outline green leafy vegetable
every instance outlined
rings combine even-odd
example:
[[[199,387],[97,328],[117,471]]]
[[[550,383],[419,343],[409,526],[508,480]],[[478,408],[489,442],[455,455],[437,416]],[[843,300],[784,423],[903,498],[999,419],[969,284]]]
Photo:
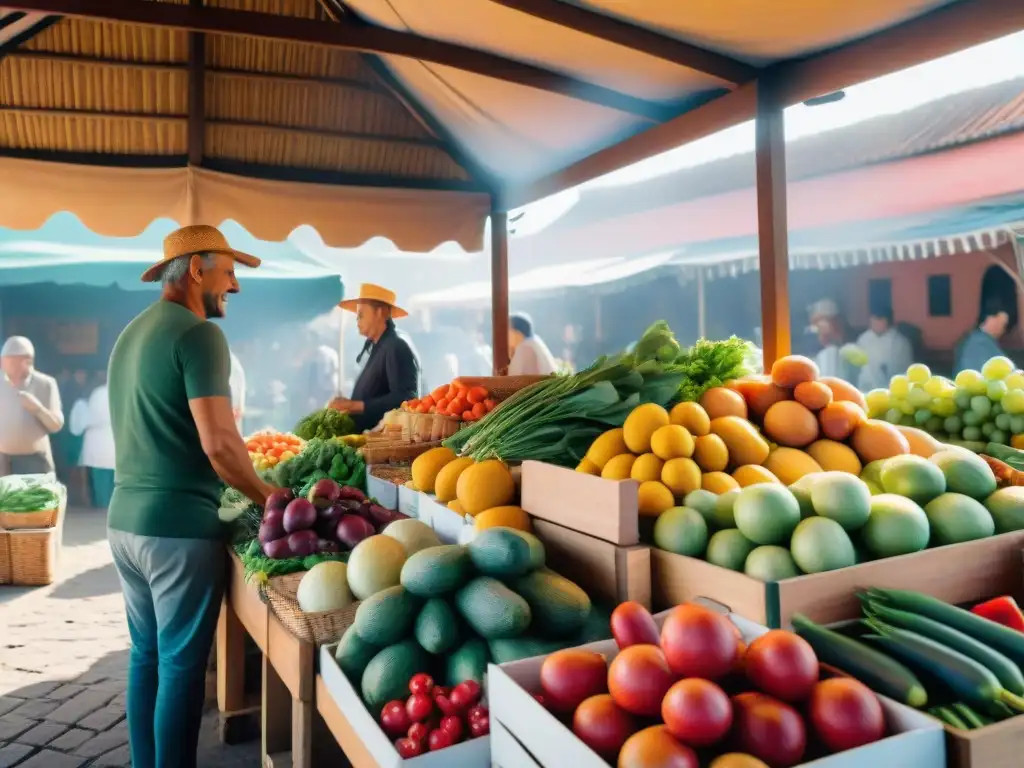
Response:
[[[680,390],[678,399],[684,401],[698,401],[706,390],[721,385],[730,380],[746,376],[753,372],[751,364],[753,349],[751,344],[734,336],[724,341],[710,341],[702,339],[678,356],[675,361],[684,375],[684,382]]]
[[[324,408],[308,415],[300,420],[292,432],[304,440],[310,440],[316,438],[326,439],[351,434],[357,431],[354,421],[348,413],[329,408]]]
[[[314,438],[307,442],[302,451],[293,458],[277,465],[270,474],[270,482],[281,487],[293,488],[299,491],[310,488],[317,480],[329,477],[341,484],[352,486],[365,490],[365,464],[357,449],[345,444],[341,440]]]
[[[60,503],[60,496],[54,486],[35,480],[25,480],[11,476],[0,482],[0,511],[15,513],[27,513],[55,509]]]

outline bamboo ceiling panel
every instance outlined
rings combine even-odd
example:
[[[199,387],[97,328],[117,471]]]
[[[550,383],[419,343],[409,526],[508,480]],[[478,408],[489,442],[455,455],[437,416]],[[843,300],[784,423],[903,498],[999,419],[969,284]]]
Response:
[[[76,55],[84,57],[147,63],[160,62],[174,62],[183,64],[187,61],[188,49],[188,34],[181,30],[124,24],[70,17],[61,20],[27,41],[20,47],[24,50]]]
[[[18,150],[108,154],[140,154],[152,156],[183,156],[187,151],[187,124],[185,120],[166,120],[149,117],[133,118],[98,116],[70,116],[45,112],[26,114],[0,111],[0,145]]]

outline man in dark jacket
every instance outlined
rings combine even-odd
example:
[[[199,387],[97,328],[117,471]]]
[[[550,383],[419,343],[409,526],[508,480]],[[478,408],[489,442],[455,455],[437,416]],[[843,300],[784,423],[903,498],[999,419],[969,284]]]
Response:
[[[368,430],[376,426],[387,411],[395,409],[404,401],[417,397],[420,366],[415,353],[407,339],[395,329],[394,320],[406,316],[407,312],[396,305],[394,292],[373,284],[362,284],[358,298],[343,301],[338,305],[343,309],[355,312],[359,334],[367,339],[357,359],[357,363],[368,353],[367,362],[356,380],[350,399],[334,398],[329,407],[350,413],[359,430]]]

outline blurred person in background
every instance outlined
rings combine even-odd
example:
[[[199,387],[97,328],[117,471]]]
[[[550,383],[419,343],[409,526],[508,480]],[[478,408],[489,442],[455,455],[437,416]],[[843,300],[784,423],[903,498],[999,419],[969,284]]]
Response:
[[[111,424],[106,371],[98,371],[95,376],[95,387],[87,398],[79,398],[73,406],[69,421],[69,432],[82,438],[82,444],[79,463],[87,472],[91,507],[105,510],[109,505],[114,486],[114,439]]]
[[[888,388],[891,377],[905,372],[913,362],[913,352],[911,342],[893,326],[893,312],[890,306],[877,305],[871,308],[868,329],[861,334],[856,343],[866,358],[866,363],[861,367],[857,382],[858,389],[864,392],[877,388]]]
[[[379,423],[386,412],[398,408],[403,401],[417,398],[420,381],[420,365],[411,342],[396,330],[394,320],[406,317],[408,313],[396,304],[396,293],[377,285],[363,283],[358,298],[341,301],[339,305],[342,309],[356,313],[358,333],[366,339],[364,345],[356,360],[357,364],[366,356],[366,362],[356,379],[350,398],[338,397],[329,402],[331,408],[348,412],[352,417],[359,431],[370,430]]]
[[[35,350],[31,340],[21,336],[12,336],[7,339],[0,351],[0,366],[3,372],[3,380],[0,384],[0,475],[49,473],[55,470],[49,435],[59,432],[64,426],[64,418],[57,381],[53,378],[34,369]]]
[[[526,313],[513,313],[509,319],[509,350],[511,359],[507,375],[551,375],[558,369],[558,364],[546,344],[535,332],[532,320]]]
[[[86,503],[76,495],[83,485],[80,475],[79,459],[81,454],[82,440],[81,435],[73,435],[70,429],[62,429],[51,437],[55,466],[59,478],[68,488],[70,506],[74,506]],[[88,396],[88,373],[83,369],[64,369],[57,378],[58,389],[61,394],[62,405],[66,409],[65,422],[69,423],[73,406],[80,399]]]
[[[983,300],[980,307],[977,325],[958,342],[955,348],[955,365],[954,374],[966,369],[980,370],[991,357],[1005,355],[998,342],[1007,332],[1010,321],[1010,311],[1003,300],[995,297],[990,297]]]
[[[848,360],[845,351],[845,346],[848,334],[847,325],[835,301],[831,299],[822,299],[809,307],[810,330],[817,336],[821,349],[814,358],[821,376],[837,377],[851,383],[856,383],[858,374],[857,367]]]
[[[244,434],[243,427],[246,399],[246,379],[244,370],[240,359],[233,351],[229,351],[230,357],[229,385],[231,393],[232,410],[235,422],[240,434]]]

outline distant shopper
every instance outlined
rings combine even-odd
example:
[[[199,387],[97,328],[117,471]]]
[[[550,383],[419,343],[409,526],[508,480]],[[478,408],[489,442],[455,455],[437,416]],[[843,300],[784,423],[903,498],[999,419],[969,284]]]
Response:
[[[239,432],[243,433],[243,422],[245,413],[246,395],[246,377],[241,361],[235,353],[231,350],[230,359],[229,386],[231,393],[232,413]]]
[[[551,375],[558,369],[558,364],[544,341],[535,333],[532,319],[526,313],[515,313],[509,317],[509,348],[511,359],[508,371],[508,375]]]
[[[0,475],[49,473],[55,470],[49,435],[59,432],[64,425],[64,417],[57,383],[55,379],[34,369],[35,350],[31,340],[21,336],[12,336],[6,340],[0,352],[0,366],[3,372],[3,380],[0,384]]]
[[[963,337],[956,347],[955,372],[967,369],[980,370],[990,358],[1005,354],[998,343],[1008,330],[1010,313],[1002,300],[995,298],[990,298],[983,301],[979,311],[978,325]]]
[[[232,413],[229,348],[222,330],[209,320],[225,316],[229,296],[239,291],[235,264],[257,267],[261,260],[232,249],[216,227],[187,225],[164,238],[162,261],[145,270],[144,282],[162,282],[162,296],[129,323],[116,341],[109,363],[109,404],[115,447],[115,486],[108,513],[108,538],[124,595],[131,643],[126,704],[131,760],[133,768],[195,767],[205,692],[205,676],[228,570],[223,527],[218,513],[221,488],[228,484],[262,507],[274,489],[257,477]]]
[[[80,463],[88,473],[91,507],[105,510],[109,505],[114,487],[114,476],[115,458],[114,439],[111,423],[106,371],[99,371],[97,375],[96,386],[86,399],[80,399],[75,403],[70,416],[69,430],[72,434],[82,436]]]
[[[860,370],[857,385],[860,390],[866,392],[876,388],[888,388],[892,376],[904,373],[913,362],[913,350],[910,341],[894,327],[892,309],[887,307],[876,306],[870,313],[869,328],[857,339],[857,345],[866,357],[867,362]]]
[[[811,329],[817,336],[821,349],[814,358],[821,376],[837,377],[851,383],[856,383],[858,374],[857,369],[844,356],[843,349],[847,339],[847,327],[836,302],[831,299],[823,299],[809,307],[809,317]]]

